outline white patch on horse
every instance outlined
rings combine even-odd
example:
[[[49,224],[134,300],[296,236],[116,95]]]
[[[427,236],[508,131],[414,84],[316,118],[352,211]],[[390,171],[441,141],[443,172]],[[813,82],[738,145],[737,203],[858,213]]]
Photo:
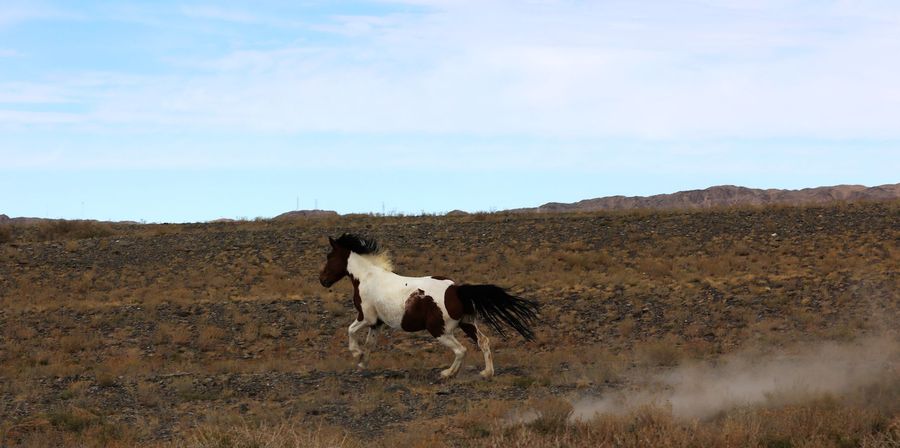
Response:
[[[456,328],[458,322],[450,317],[442,300],[446,289],[450,286],[449,282],[439,281],[426,277],[403,277],[385,269],[383,264],[376,263],[380,258],[369,255],[362,255],[351,253],[348,260],[347,269],[350,274],[359,281],[359,292],[365,322],[373,326],[379,319],[391,328],[401,328],[401,322],[407,306],[407,299],[417,290],[423,290],[423,296],[430,296],[441,311],[445,324],[443,332],[447,333]]]

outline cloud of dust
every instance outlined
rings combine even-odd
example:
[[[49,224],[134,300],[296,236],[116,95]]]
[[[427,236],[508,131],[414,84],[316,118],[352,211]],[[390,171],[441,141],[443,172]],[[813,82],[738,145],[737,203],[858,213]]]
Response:
[[[900,374],[897,361],[900,357],[900,340],[884,337],[845,343],[828,343],[782,350],[777,353],[761,355],[747,351],[723,357],[714,363],[700,362],[685,364],[665,372],[632,379],[633,386],[626,390],[615,391],[600,397],[580,399],[573,403],[572,419],[589,419],[598,414],[623,414],[645,406],[669,407],[676,418],[704,419],[730,409],[745,406],[781,405],[801,402],[825,395],[839,396],[851,393],[857,388],[874,384],[886,378]]]

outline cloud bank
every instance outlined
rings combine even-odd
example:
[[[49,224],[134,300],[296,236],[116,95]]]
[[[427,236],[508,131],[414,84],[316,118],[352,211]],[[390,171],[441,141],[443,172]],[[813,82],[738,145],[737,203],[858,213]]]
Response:
[[[285,12],[266,2],[260,8],[221,8],[204,5],[173,7],[144,5],[140,15],[128,10],[82,15],[78,23],[131,23],[142,17],[137,29],[173,32],[178,39],[194,36],[177,30],[193,26],[200,42],[216,33],[226,35],[227,44],[185,50],[162,41],[135,43],[134,51],[145,53],[151,69],[121,67],[104,70],[79,69],[34,80],[0,79],[7,103],[52,91],[46,104],[75,103],[79,111],[3,110],[3,127],[50,126],[196,130],[238,129],[250,132],[417,133],[505,134],[656,139],[797,137],[898,139],[895,117],[900,115],[900,60],[889,55],[900,54],[900,8],[891,2],[754,2],[730,1],[652,2],[420,2],[380,3],[370,11],[328,11],[314,16],[301,9]],[[37,15],[21,11],[0,21],[8,27]],[[232,36],[242,31],[259,38],[242,40]]]

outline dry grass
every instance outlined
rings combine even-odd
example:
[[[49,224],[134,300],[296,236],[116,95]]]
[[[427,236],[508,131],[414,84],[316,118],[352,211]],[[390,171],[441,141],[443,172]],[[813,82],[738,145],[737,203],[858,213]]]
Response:
[[[711,421],[679,421],[664,409],[648,407],[623,416],[603,416],[584,422],[568,423],[566,403],[547,404],[532,422],[505,427],[494,427],[489,438],[475,446],[494,447],[648,447],[687,447],[692,446],[715,447],[885,447],[896,447],[900,441],[900,420],[866,409],[844,406],[832,400],[825,399],[813,403],[770,409],[748,409],[736,411]]]
[[[650,366],[660,366],[669,367],[674,366],[684,359],[683,351],[677,345],[677,340],[673,337],[669,337],[664,340],[648,341],[638,345],[635,349],[637,360],[641,363]]]
[[[482,214],[448,217],[349,217],[278,222],[260,220],[234,223],[137,226],[83,222],[1,227],[0,271],[0,445],[49,446],[442,446],[897,446],[899,386],[885,381],[836,397],[772,406],[728,410],[707,421],[683,421],[664,408],[650,408],[578,422],[570,421],[571,404],[580,398],[634,387],[633,372],[661,372],[692,360],[718,361],[744,348],[772,349],[800,341],[849,341],[892,330],[900,316],[898,203],[829,206],[559,215]],[[492,337],[498,376],[491,383],[478,380],[482,356],[472,344],[458,380],[436,383],[437,371],[450,363],[451,354],[426,337],[388,330],[381,335],[367,374],[358,373],[346,350],[346,327],[355,315],[347,282],[326,290],[316,282],[329,236],[346,231],[375,235],[392,251],[398,272],[408,275],[444,275],[465,283],[494,282],[544,303],[536,343]],[[538,418],[513,424],[509,416],[531,411]]]
[[[287,448],[301,447],[318,448],[351,448],[363,445],[335,429],[317,428],[309,428],[297,425],[286,424],[268,425],[256,425],[243,422],[235,426],[231,425],[226,426],[208,425],[198,428],[189,435],[184,442],[173,444],[174,447],[219,448]]]
[[[107,237],[115,233],[111,224],[92,221],[68,220],[53,220],[51,221],[42,221],[35,225],[35,237],[39,241],[94,238],[103,237]]]

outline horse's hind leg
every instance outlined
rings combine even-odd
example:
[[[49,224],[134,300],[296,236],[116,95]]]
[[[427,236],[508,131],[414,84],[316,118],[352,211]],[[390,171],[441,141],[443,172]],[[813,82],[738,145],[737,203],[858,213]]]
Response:
[[[490,378],[494,375],[494,370],[492,354],[490,346],[490,340],[481,330],[476,327],[478,338],[478,345],[483,353],[485,362],[485,368],[479,374],[486,379]]]
[[[457,374],[459,370],[466,352],[465,348],[455,337],[448,333],[436,338],[440,342],[453,350],[455,357],[453,362],[450,367],[441,372],[441,378],[449,378]]]
[[[461,322],[459,325],[466,335],[475,342],[483,353],[485,362],[485,368],[479,374],[486,379],[492,377],[494,373],[492,355],[489,338],[480,330],[474,322]]]

